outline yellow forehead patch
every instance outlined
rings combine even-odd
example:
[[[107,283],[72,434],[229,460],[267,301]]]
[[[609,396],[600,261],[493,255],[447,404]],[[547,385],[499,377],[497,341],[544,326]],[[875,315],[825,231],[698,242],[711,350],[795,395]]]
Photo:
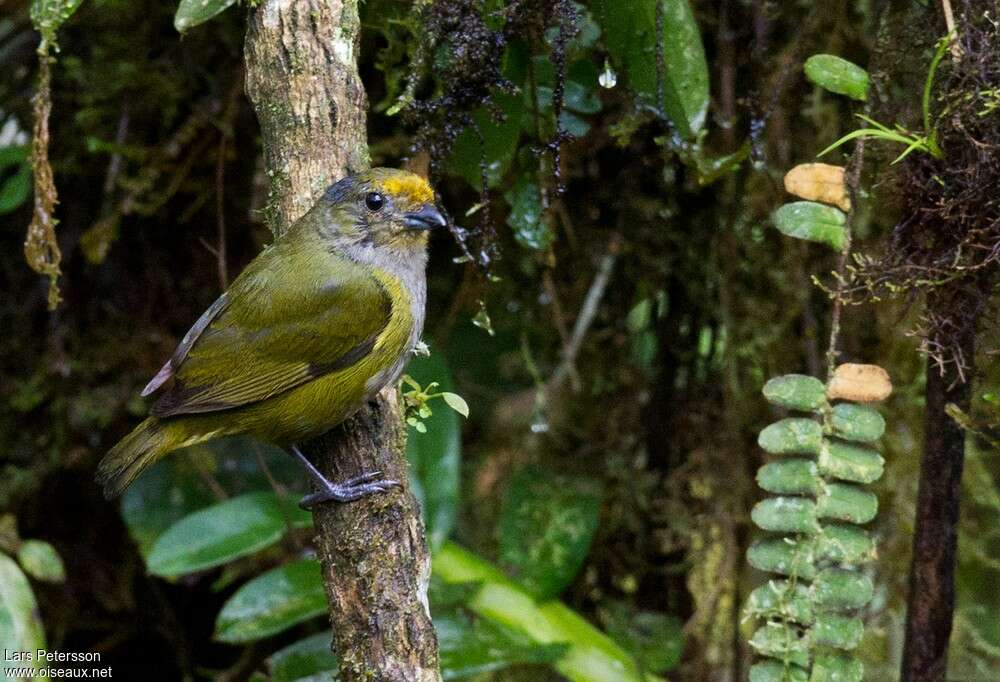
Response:
[[[432,201],[434,197],[434,192],[426,180],[414,174],[409,173],[383,179],[380,183],[381,189],[390,196],[403,196],[413,203],[418,204]]]

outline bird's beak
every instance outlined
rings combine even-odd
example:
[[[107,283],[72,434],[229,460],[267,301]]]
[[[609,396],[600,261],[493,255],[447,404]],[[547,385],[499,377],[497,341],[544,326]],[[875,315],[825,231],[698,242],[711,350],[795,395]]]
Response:
[[[417,211],[408,213],[404,215],[404,223],[407,229],[414,230],[428,230],[437,227],[443,227],[448,224],[438,209],[433,204],[427,204]]]

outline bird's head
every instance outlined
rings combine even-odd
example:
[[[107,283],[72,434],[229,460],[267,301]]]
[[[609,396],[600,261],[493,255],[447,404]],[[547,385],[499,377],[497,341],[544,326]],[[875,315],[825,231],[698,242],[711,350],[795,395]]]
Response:
[[[369,245],[380,250],[389,250],[402,256],[415,251],[422,251],[426,247],[429,230],[447,225],[436,204],[434,191],[425,179],[408,171],[384,168],[376,168],[341,179],[328,188],[319,203],[327,219],[322,222],[333,239],[359,245]]]

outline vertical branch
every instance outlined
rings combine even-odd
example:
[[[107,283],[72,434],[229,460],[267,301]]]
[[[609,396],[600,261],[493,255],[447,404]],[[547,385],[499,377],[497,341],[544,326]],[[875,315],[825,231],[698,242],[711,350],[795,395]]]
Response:
[[[426,600],[431,563],[417,504],[406,484],[405,435],[395,390],[390,388],[341,426],[301,447],[331,480],[342,480],[367,471],[381,471],[386,477],[403,482],[405,487],[347,504],[321,504],[314,512],[317,545],[327,595],[334,639],[333,648],[341,663],[341,680],[439,681],[437,643]],[[270,192],[267,220],[276,235],[302,215],[329,184],[349,172],[367,168],[366,95],[356,65],[360,28],[357,0],[262,0],[251,13],[245,47],[247,89],[261,126]]]

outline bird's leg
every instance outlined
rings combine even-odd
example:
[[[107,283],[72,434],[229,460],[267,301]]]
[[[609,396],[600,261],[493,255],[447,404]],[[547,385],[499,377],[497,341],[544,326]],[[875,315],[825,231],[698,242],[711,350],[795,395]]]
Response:
[[[327,479],[301,451],[295,444],[289,448],[291,454],[304,466],[318,490],[306,496],[299,502],[299,506],[304,509],[309,510],[317,504],[330,501],[345,502],[353,501],[372,494],[385,491],[395,486],[400,486],[399,482],[391,480],[382,479],[379,471],[367,472],[338,484]]]

